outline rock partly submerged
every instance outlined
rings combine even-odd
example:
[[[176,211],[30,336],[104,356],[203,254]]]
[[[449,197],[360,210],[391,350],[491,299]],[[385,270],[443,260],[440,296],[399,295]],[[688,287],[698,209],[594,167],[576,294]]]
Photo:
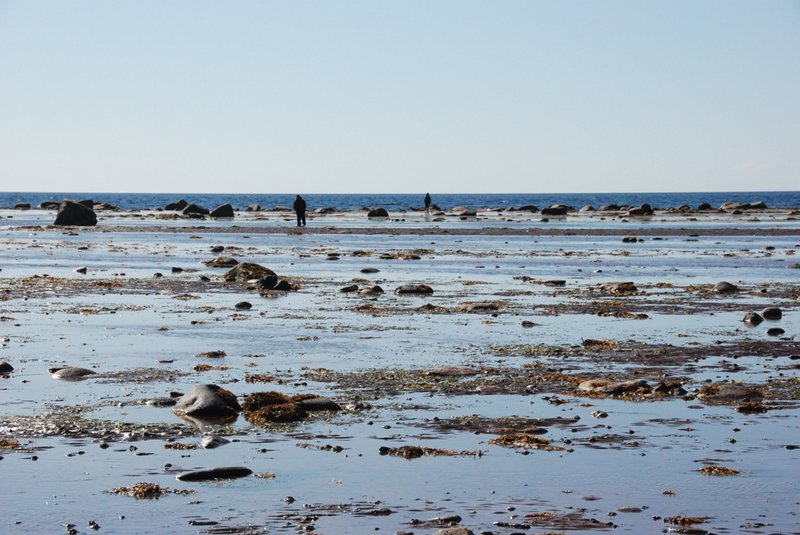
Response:
[[[82,204],[67,200],[64,200],[59,206],[56,218],[54,222],[54,226],[95,226],[97,223],[97,217],[93,209]]]
[[[234,466],[232,467],[220,467],[202,470],[189,471],[179,474],[175,479],[185,482],[195,482],[210,481],[222,479],[235,479],[250,476],[253,472],[249,468]]]
[[[81,380],[97,373],[92,370],[78,367],[66,366],[58,367],[50,368],[49,371],[53,378],[65,380]]]
[[[225,423],[235,420],[242,409],[233,393],[214,384],[205,384],[196,386],[177,400],[172,410],[178,417],[190,419],[193,423],[196,421],[213,423],[214,422]]]

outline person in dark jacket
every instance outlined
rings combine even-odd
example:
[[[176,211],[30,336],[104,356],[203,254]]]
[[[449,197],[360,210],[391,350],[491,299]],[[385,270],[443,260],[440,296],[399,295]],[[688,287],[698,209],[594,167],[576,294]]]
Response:
[[[293,204],[293,207],[296,213],[297,221],[297,226],[306,226],[306,219],[305,215],[307,206],[305,200],[298,194]]]
[[[426,195],[424,199],[425,210],[426,212],[430,211],[431,204],[432,200],[430,194],[426,192]]]

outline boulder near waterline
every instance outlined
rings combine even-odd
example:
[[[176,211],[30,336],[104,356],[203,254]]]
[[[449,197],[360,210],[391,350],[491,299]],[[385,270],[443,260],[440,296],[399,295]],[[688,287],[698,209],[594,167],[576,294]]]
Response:
[[[65,200],[59,206],[57,215],[53,225],[58,226],[95,226],[97,223],[97,218],[95,213],[92,209],[74,201]]]
[[[780,308],[774,307],[769,307],[764,309],[761,313],[762,317],[767,320],[778,320],[782,318],[782,312]]]
[[[239,261],[231,257],[220,256],[204,262],[205,265],[209,267],[220,268],[230,268],[235,266],[239,264]]]
[[[182,211],[190,204],[186,201],[182,199],[168,204],[163,209],[171,211]]]

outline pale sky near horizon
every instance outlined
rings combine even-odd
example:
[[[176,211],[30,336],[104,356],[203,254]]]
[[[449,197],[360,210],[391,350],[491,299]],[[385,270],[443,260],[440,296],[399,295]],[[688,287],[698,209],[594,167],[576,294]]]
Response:
[[[796,0],[546,1],[258,1],[144,0],[128,2],[88,1],[0,0],[0,191],[175,192],[245,193],[584,192],[798,190],[800,171],[800,3]]]

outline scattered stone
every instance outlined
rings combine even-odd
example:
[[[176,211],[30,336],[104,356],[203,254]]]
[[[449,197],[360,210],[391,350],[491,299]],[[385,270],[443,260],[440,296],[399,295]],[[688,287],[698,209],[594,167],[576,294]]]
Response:
[[[344,287],[340,289],[340,292],[345,293],[350,293],[358,291],[359,288],[358,285],[353,284],[355,285],[349,285]]]
[[[246,477],[252,474],[252,470],[245,467],[219,467],[210,469],[191,471],[182,473],[175,477],[177,480],[185,482],[198,482],[223,479],[233,479]]]
[[[12,373],[14,369],[12,365],[3,359],[1,362],[0,360],[0,374],[7,374]]]
[[[232,218],[235,216],[234,209],[231,204],[225,204],[216,208],[210,212],[210,216],[216,218]]]
[[[249,310],[252,308],[252,304],[246,301],[244,301],[236,303],[235,308],[236,310],[243,311]]]
[[[136,484],[132,487],[120,487],[112,489],[108,492],[115,494],[124,494],[139,499],[157,499],[163,496],[171,493],[182,494],[186,494],[186,491],[172,491],[155,483],[150,483],[142,482]]]
[[[88,271],[87,267],[83,266],[82,267],[76,268],[74,271],[74,272],[82,274],[86,274]]]
[[[59,206],[57,215],[53,226],[95,226],[97,223],[97,218],[95,213],[92,209],[74,201],[65,200]]]
[[[755,312],[747,312],[742,320],[742,321],[749,326],[756,326],[762,323],[764,319],[762,316]]]
[[[764,319],[769,320],[780,320],[782,317],[782,312],[780,308],[776,307],[769,307],[762,310],[761,314]]]
[[[741,471],[725,467],[713,465],[707,465],[698,470],[702,474],[706,475],[723,476],[729,476],[736,475],[740,474]]]
[[[433,293],[433,289],[429,286],[425,284],[407,284],[396,288],[395,293],[402,295],[414,294],[419,295],[429,295]]]
[[[785,334],[785,330],[781,328],[777,327],[775,327],[767,330],[767,334],[770,336],[780,336],[784,334]]]
[[[372,274],[380,272],[381,271],[377,268],[373,268],[369,267],[371,268],[363,268],[359,271],[362,273],[367,274]]]

